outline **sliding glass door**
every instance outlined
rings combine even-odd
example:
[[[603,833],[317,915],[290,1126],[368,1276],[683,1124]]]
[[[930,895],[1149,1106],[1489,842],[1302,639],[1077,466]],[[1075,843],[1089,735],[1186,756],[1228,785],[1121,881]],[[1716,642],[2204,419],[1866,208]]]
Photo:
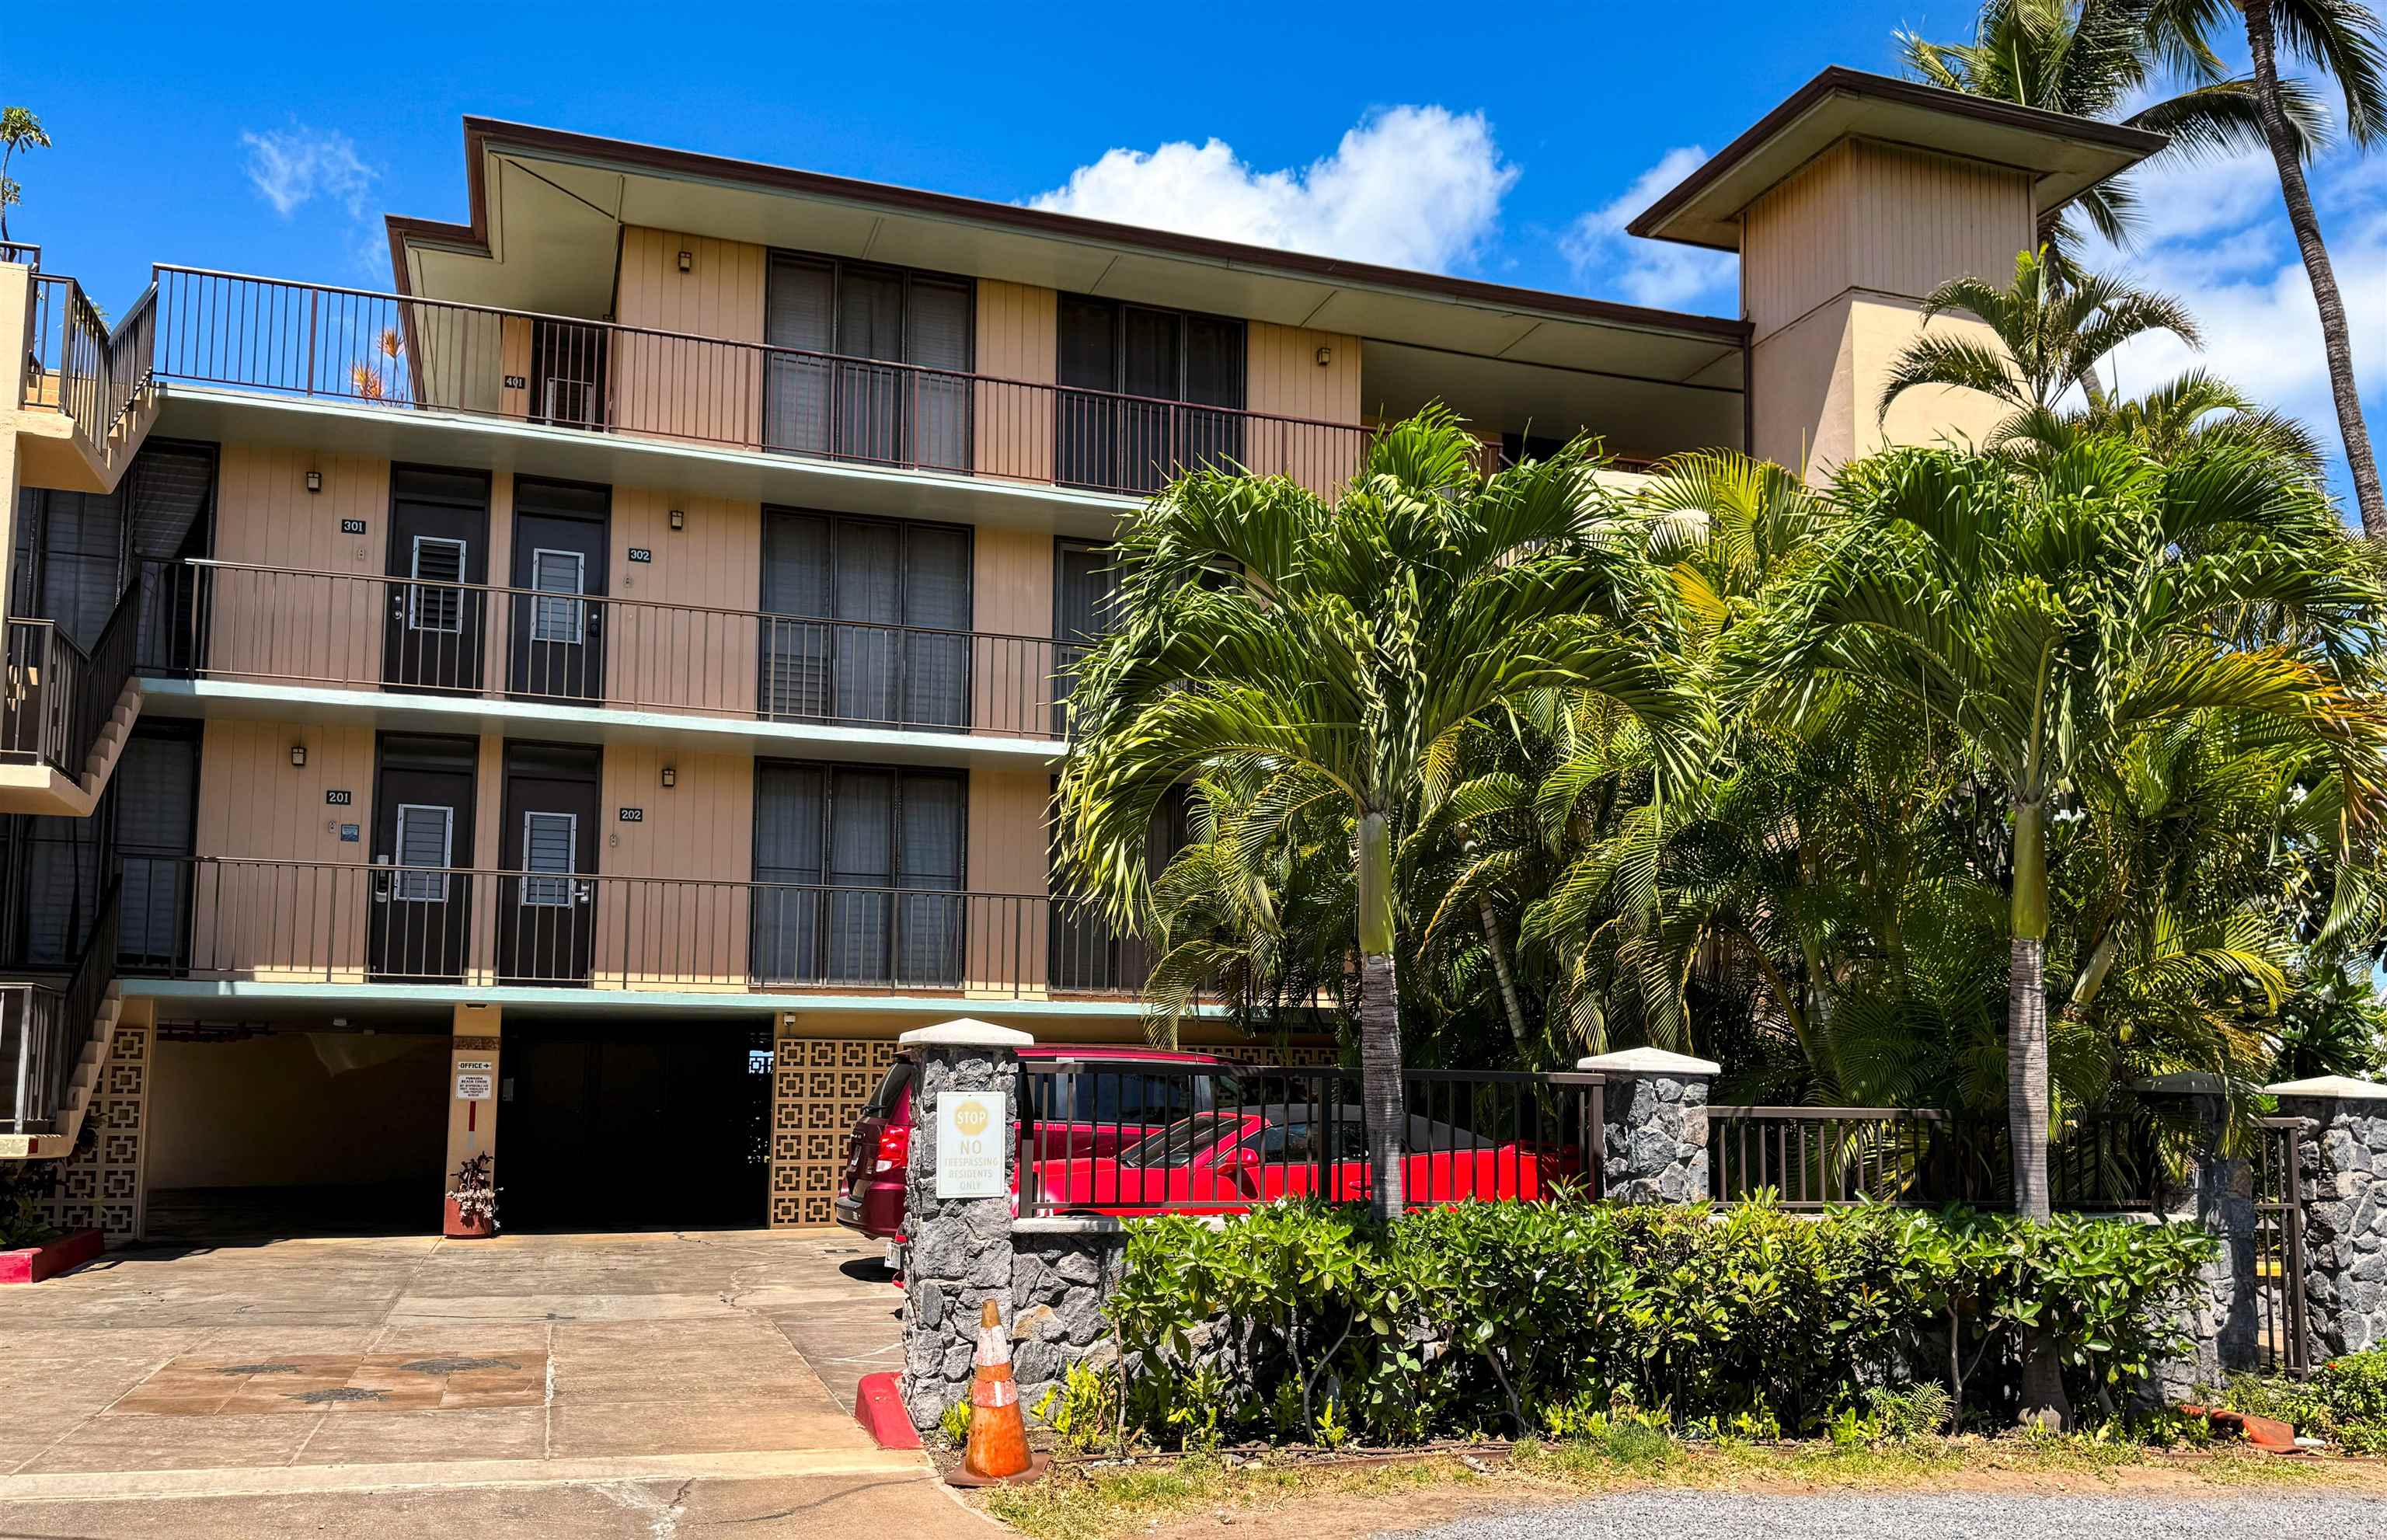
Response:
[[[782,253],[771,259],[766,303],[765,425],[767,445],[776,449],[876,463],[961,471],[970,469],[974,296],[968,281]]]
[[[773,719],[950,730],[969,726],[969,630],[972,616],[971,534],[966,527],[827,515],[790,510],[764,510],[760,711]]]
[[[1244,454],[1244,334],[1242,322],[1219,317],[1150,309],[1082,296],[1063,295],[1058,303],[1058,427],[1060,479],[1066,483],[1114,490],[1154,492],[1184,470],[1239,463]]]
[[[754,859],[756,891],[751,953],[757,982],[909,987],[959,985],[966,932],[964,877],[966,784],[960,773],[764,761],[757,764]]]

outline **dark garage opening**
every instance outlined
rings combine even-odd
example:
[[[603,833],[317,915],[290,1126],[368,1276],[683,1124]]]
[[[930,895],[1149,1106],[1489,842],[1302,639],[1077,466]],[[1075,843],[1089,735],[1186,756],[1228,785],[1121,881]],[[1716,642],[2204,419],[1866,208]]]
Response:
[[[772,1073],[770,1025],[729,1027],[685,1020],[575,1021],[510,1018],[505,1025],[497,1147],[500,1223],[508,1231],[697,1230],[761,1228],[767,1224]]]
[[[158,1032],[147,1137],[147,1235],[153,1241],[221,1243],[313,1236],[436,1234],[441,1220],[451,1035],[444,1019],[435,1028],[362,1028],[284,1024],[161,1023]]]

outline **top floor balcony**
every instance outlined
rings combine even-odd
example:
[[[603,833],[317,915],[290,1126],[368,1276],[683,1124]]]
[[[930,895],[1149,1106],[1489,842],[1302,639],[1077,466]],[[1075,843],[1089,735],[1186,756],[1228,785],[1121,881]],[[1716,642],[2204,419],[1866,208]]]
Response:
[[[1358,470],[1369,433],[1365,426],[503,309],[168,266],[157,269],[154,369],[156,380],[410,413],[452,414],[591,434],[840,462],[846,465],[1139,497],[1156,491],[1183,469],[1233,464],[1330,492]]]

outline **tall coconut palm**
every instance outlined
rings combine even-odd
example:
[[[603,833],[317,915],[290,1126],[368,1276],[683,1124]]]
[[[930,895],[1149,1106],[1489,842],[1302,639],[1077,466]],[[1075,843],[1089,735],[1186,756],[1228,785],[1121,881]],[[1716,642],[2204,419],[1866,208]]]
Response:
[[[2318,311],[2336,411],[2365,532],[2374,538],[2387,538],[2387,500],[2361,410],[2345,309],[2302,166],[2311,148],[2311,90],[2302,81],[2281,74],[2281,56],[2334,82],[2343,97],[2342,129],[2354,144],[2367,147],[2387,140],[2387,47],[2379,16],[2358,0],[2146,0],[2153,34],[2180,58],[2212,57],[2210,37],[2234,9],[2249,45],[2262,140],[2269,151]]]
[[[1896,34],[1897,48],[1912,74],[1944,89],[2160,133],[2171,141],[2159,157],[2191,158],[2254,147],[2266,142],[2256,81],[2225,78],[2211,53],[2154,24],[2152,10],[2158,0],[1985,0],[1969,43],[1933,43],[1911,32]],[[2039,238],[2065,276],[2077,268],[2082,220],[2113,245],[2128,243],[2138,203],[2128,177],[2110,180],[2041,217]],[[2326,120],[2308,96],[2292,88],[2280,98],[2289,131],[2308,147]],[[2160,75],[2185,74],[2191,82],[2186,90],[2148,98]]]
[[[1402,1211],[1400,1130],[1406,1115],[1394,923],[1394,848],[1417,809],[1421,777],[1449,738],[1504,701],[1555,686],[1605,693],[1650,726],[1669,774],[1692,774],[1707,741],[1705,700],[1666,665],[1653,595],[1616,501],[1597,484],[1587,445],[1483,478],[1479,446],[1456,416],[1437,407],[1379,434],[1360,472],[1332,503],[1286,479],[1205,471],[1183,477],[1124,523],[1117,549],[1122,625],[1092,650],[1071,696],[1073,751],[1060,781],[1058,813],[1067,875],[1125,919],[1143,915],[1150,875],[1145,829],[1162,796],[1194,774],[1244,768],[1266,782],[1259,797],[1282,813],[1334,805],[1351,819],[1362,1072],[1379,1215]]]

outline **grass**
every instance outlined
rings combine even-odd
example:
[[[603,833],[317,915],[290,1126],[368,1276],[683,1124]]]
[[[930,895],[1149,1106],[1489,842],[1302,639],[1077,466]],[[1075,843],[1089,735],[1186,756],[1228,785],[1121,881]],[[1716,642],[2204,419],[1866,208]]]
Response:
[[[2190,1463],[2130,1442],[2085,1436],[1943,1439],[1936,1437],[1843,1445],[1825,1442],[1684,1444],[1657,1430],[1626,1424],[1598,1438],[1517,1445],[1506,1471],[1483,1474],[1451,1454],[1432,1454],[1392,1463],[1341,1469],[1295,1460],[1237,1465],[1203,1456],[1130,1466],[1067,1469],[1035,1485],[995,1489],[988,1496],[989,1513],[1038,1540],[1104,1540],[1215,1510],[1252,1510],[1329,1498],[1389,1497],[1466,1483],[1513,1483],[1521,1502],[1580,1493],[1653,1487],[1704,1489],[1926,1489],[1958,1481],[1977,1485],[2003,1474],[2032,1483],[2061,1477],[2114,1483],[2134,1472],[2161,1472],[2196,1483],[2234,1488],[2326,1484],[2344,1478],[2342,1468],[2226,1449]]]

